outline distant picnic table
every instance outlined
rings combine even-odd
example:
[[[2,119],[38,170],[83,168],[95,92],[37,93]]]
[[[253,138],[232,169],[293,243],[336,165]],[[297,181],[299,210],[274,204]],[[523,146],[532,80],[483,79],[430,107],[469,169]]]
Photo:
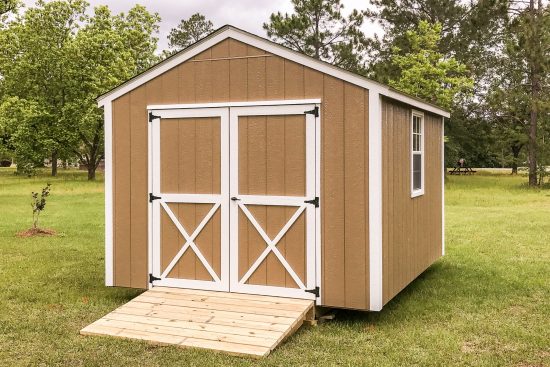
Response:
[[[448,173],[451,175],[471,175],[476,173],[477,171],[467,166],[466,161],[464,158],[460,158],[457,162],[455,167],[453,167],[455,168]]]
[[[468,175],[475,174],[477,171],[469,167],[462,167],[458,166],[454,168],[452,169],[454,170],[449,171],[449,174],[452,175],[459,175],[463,174],[464,175]]]

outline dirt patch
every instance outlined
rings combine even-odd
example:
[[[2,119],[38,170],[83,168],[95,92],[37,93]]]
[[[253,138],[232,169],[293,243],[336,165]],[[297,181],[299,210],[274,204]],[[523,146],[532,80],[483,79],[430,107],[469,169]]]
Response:
[[[56,230],[41,228],[31,228],[24,231],[17,233],[17,237],[25,238],[39,236],[56,236],[57,234]]]

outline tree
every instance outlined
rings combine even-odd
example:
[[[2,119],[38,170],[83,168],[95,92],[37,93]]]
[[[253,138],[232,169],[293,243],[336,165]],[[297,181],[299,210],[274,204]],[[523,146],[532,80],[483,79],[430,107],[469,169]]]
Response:
[[[139,69],[139,65],[145,65],[144,60],[152,59],[153,49],[144,47],[142,42],[136,42],[138,49],[146,49],[136,61],[136,50],[128,47],[129,41],[126,32],[120,32],[120,28],[131,29],[135,25],[121,23],[121,16],[113,16],[106,6],[95,7],[94,13],[76,35],[70,46],[72,51],[68,60],[71,66],[68,76],[71,83],[67,103],[63,108],[64,125],[68,126],[69,142],[73,154],[87,167],[89,180],[95,179],[96,170],[104,155],[104,137],[103,133],[104,121],[102,110],[97,106],[94,98],[129,78]],[[143,34],[136,33],[132,34],[133,40],[142,39],[147,39],[146,33],[151,26],[140,24]],[[130,22],[137,22],[137,19],[154,19],[142,15],[133,18]],[[131,10],[133,14],[144,11],[142,6]]]
[[[530,0],[527,8],[520,11],[518,16],[514,19],[511,25],[512,32],[507,43],[507,50],[512,57],[518,57],[523,61],[521,70],[524,74],[529,96],[528,151],[529,187],[538,185],[537,175],[538,165],[537,166],[538,140],[537,133],[544,113],[548,112],[550,105],[550,99],[547,93],[550,89],[548,72],[550,71],[550,5],[543,6],[542,0],[537,1]]]
[[[539,158],[545,156],[545,147],[539,145],[541,140],[537,133],[545,125],[550,108],[550,35],[550,6],[543,6],[541,2],[529,1],[528,5],[512,3],[508,9],[509,19],[500,33],[498,61],[486,101],[491,117],[495,122],[495,132],[502,142],[510,147],[512,154],[512,164],[513,172],[517,172],[517,166],[522,148],[527,147],[527,160],[529,171],[529,186],[536,186],[540,181],[539,175],[540,169]]]
[[[11,12],[13,12],[17,10],[21,4],[22,3],[18,0],[0,0],[0,17]]]
[[[61,123],[63,119],[63,109],[66,103],[70,81],[67,77],[69,66],[67,62],[69,44],[80,26],[80,23],[86,19],[85,12],[87,4],[81,0],[59,1],[46,2],[38,0],[35,8],[29,8],[25,13],[9,24],[7,28],[0,33],[0,44],[5,45],[0,60],[0,73],[3,78],[3,89],[5,94],[36,103],[45,113],[41,124],[35,127],[50,144],[51,150],[49,154],[51,160],[53,177],[57,174],[57,160],[68,156],[66,129]]]
[[[353,10],[347,18],[342,15],[343,6],[340,0],[291,0],[295,10],[293,14],[283,14],[279,12],[271,14],[269,23],[264,23],[263,27],[269,37],[276,42],[302,53],[357,73],[365,73],[365,56],[369,46],[369,41],[360,29],[366,16],[363,11]]]
[[[132,57],[135,62],[133,74],[138,74],[147,69],[161,59],[155,54],[157,48],[158,38],[154,35],[158,34],[160,17],[157,13],[149,13],[145,7],[141,5],[136,5],[126,14],[122,13],[117,16],[114,23],[115,29],[122,39],[124,44],[128,51],[132,52]]]
[[[43,127],[45,121],[49,120],[47,113],[37,102],[23,100],[17,97],[10,97],[5,99],[0,105],[0,132],[2,144],[2,149],[5,153],[14,158],[17,165],[17,173],[30,176],[34,173],[35,167],[42,166],[44,158],[51,150],[55,143]]]
[[[407,31],[406,35],[410,45],[410,52],[404,55],[400,54],[400,49],[395,45],[391,62],[399,71],[399,77],[388,82],[391,86],[404,92],[424,99],[448,109],[454,105],[457,97],[470,95],[473,87],[473,80],[470,76],[465,65],[459,62],[453,57],[447,58],[437,50],[442,26],[438,23],[432,25],[425,21],[420,21],[418,31]]]
[[[22,16],[10,23],[6,29],[0,31],[0,44],[7,46],[0,50],[0,86],[5,98],[16,97],[40,111],[40,119],[30,112],[22,116],[32,116],[28,124],[22,123],[23,127],[32,123],[34,135],[40,136],[50,150],[52,159],[52,176],[57,172],[56,159],[76,157],[88,167],[88,179],[94,179],[97,166],[103,157],[103,116],[95,101],[96,97],[151,66],[158,58],[155,54],[157,38],[153,36],[158,28],[159,15],[148,13],[144,7],[137,5],[126,14],[112,15],[107,7],[98,7],[92,16],[88,15],[86,2],[79,0],[59,0],[46,3],[40,0]],[[47,156],[41,146],[27,146],[35,149],[28,164],[37,166]],[[11,134],[10,144],[19,136]]]
[[[487,67],[491,65],[492,47],[493,42],[498,33],[506,14],[505,2],[496,0],[480,0],[469,2],[457,0],[373,0],[374,10],[368,11],[369,15],[377,19],[384,28],[384,37],[375,44],[376,57],[370,68],[370,75],[380,81],[387,83],[390,78],[395,78],[397,71],[389,62],[393,47],[398,46],[404,54],[410,51],[406,32],[417,28],[421,21],[441,24],[441,41],[438,45],[438,50],[445,55],[455,57],[458,61],[467,64],[472,73],[477,76],[483,76],[487,71]]]
[[[211,21],[207,20],[205,16],[199,13],[196,13],[187,19],[182,19],[177,27],[172,29],[168,35],[169,47],[173,50],[168,52],[168,54],[172,54],[181,50],[198,41],[213,31],[213,24]]]

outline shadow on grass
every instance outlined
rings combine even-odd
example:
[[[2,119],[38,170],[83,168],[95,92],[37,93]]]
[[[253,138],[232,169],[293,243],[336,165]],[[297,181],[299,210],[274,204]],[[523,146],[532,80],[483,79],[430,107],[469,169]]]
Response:
[[[521,285],[513,280],[504,278],[497,273],[488,272],[476,263],[462,264],[454,264],[443,260],[439,260],[427,269],[386,304],[380,312],[369,312],[346,309],[338,309],[335,320],[331,321],[336,324],[349,325],[369,323],[375,325],[393,326],[400,325],[405,320],[431,319],[435,318],[440,319],[458,312],[468,311],[477,312],[485,308],[494,308],[494,304],[504,304],[514,289],[520,292]]]

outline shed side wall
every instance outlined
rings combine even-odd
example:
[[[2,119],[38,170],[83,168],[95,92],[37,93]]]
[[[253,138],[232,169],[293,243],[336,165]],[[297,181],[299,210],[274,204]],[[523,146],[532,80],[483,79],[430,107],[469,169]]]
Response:
[[[385,304],[403,289],[442,255],[442,205],[441,138],[442,118],[425,112],[424,124],[425,194],[411,199],[411,160],[410,162],[411,107],[389,99],[382,100],[382,137],[383,201],[383,303]]]
[[[140,87],[113,101],[114,249],[114,285],[141,288],[147,287],[147,116],[146,105],[151,104],[163,104],[321,98],[321,137],[322,303],[327,306],[365,309],[369,308],[368,193],[368,91],[348,83],[234,40],[228,39]],[[230,58],[221,60],[215,58]]]

